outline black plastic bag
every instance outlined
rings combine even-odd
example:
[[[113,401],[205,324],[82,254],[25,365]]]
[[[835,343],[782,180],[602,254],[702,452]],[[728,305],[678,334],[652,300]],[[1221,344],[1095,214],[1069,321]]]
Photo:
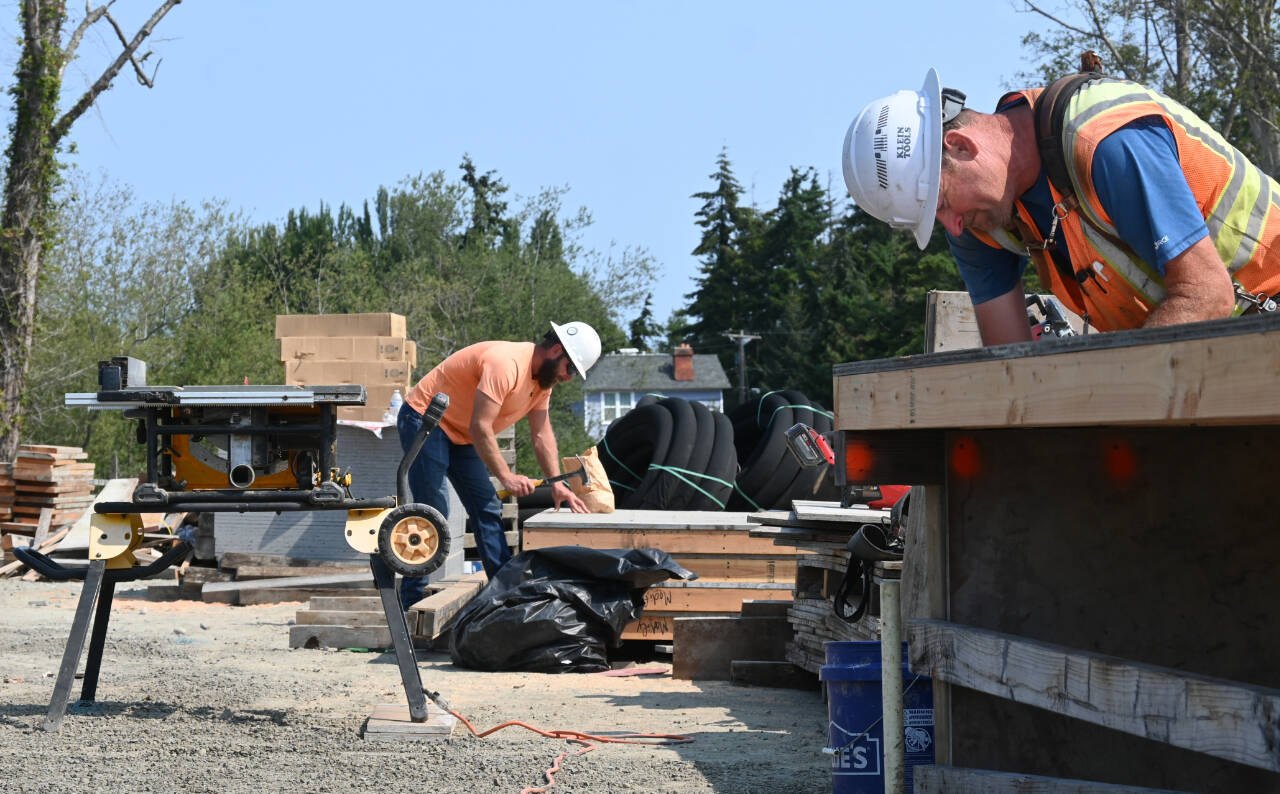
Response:
[[[608,669],[606,648],[620,646],[623,628],[641,615],[646,588],[671,578],[693,580],[698,576],[676,563],[667,553],[657,549],[594,549],[577,546],[561,546],[523,552],[506,563],[489,583],[460,613],[451,631],[450,650],[453,663],[468,668],[491,671],[592,672]]]

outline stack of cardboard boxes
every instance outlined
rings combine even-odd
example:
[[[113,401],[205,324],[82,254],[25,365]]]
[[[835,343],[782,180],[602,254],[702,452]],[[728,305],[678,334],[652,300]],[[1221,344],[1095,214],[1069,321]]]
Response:
[[[413,371],[416,364],[416,345],[407,338],[405,317],[392,313],[333,315],[279,315],[276,319],[276,336],[281,342],[280,357],[285,366],[285,384],[294,386],[356,384],[365,386],[368,398],[365,406],[345,406],[338,409],[338,419],[380,422],[390,407],[393,392],[398,389],[403,399],[413,383]]]

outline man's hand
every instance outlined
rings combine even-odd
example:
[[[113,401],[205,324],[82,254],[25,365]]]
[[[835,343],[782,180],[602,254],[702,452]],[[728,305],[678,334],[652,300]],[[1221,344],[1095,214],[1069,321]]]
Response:
[[[504,489],[508,491],[513,495],[517,497],[522,497],[527,496],[532,493],[535,487],[533,481],[529,478],[519,474],[511,472],[507,472],[497,476]]]
[[[572,512],[579,513],[585,513],[589,512],[582,499],[575,494],[563,481],[552,483],[552,491],[553,503],[558,511],[562,502],[567,502]]]

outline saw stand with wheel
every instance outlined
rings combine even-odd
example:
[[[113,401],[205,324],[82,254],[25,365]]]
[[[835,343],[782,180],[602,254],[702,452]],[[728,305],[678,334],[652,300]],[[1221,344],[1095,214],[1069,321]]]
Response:
[[[176,511],[209,512],[263,512],[347,510],[345,537],[350,547],[367,554],[387,619],[412,721],[426,722],[428,709],[406,621],[396,589],[395,573],[421,577],[439,568],[450,552],[445,520],[435,508],[412,502],[407,473],[430,432],[437,426],[450,401],[443,392],[433,396],[418,433],[398,468],[396,496],[358,499],[350,495],[351,474],[342,472],[336,461],[336,407],[365,404],[366,392],[362,385],[314,386],[147,386],[144,362],[124,356],[99,363],[99,392],[66,394],[65,404],[97,410],[122,410],[126,418],[138,420],[138,441],[146,445],[146,475],[127,502],[96,502],[91,520],[87,567],[68,567],[31,548],[14,548],[15,556],[50,579],[84,581],[43,730],[56,731],[64,717],[85,639],[92,627],[80,702],[87,705],[94,701],[115,584],[155,575],[184,558],[190,546],[180,542],[150,565],[139,565],[133,553],[143,541],[141,513]]]

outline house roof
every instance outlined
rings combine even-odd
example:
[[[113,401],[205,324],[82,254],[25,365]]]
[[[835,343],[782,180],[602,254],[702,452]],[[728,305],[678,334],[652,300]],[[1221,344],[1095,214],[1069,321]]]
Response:
[[[713,354],[693,354],[694,380],[678,381],[674,379],[672,358],[671,354],[610,354],[601,357],[588,374],[584,382],[584,390],[588,392],[629,390],[639,391],[714,390],[729,388],[730,382],[717,356]]]

